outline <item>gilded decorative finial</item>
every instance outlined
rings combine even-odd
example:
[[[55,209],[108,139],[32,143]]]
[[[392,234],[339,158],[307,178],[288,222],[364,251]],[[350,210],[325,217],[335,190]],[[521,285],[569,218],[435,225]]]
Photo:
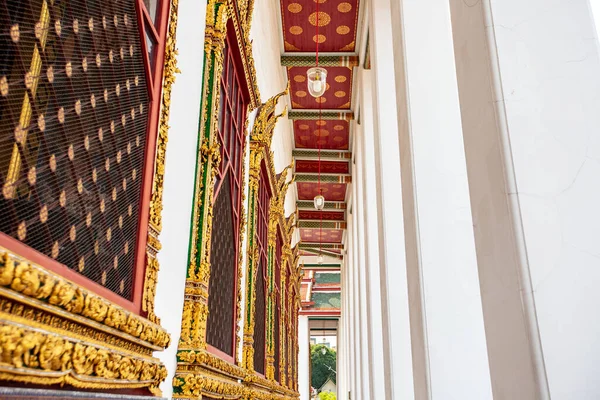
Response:
[[[258,142],[270,148],[274,127],[278,120],[278,119],[287,114],[287,105],[284,109],[283,112],[279,114],[275,114],[276,107],[280,98],[287,93],[287,89],[277,94],[269,99],[259,107],[252,131],[251,137],[253,141]]]
[[[292,178],[288,183],[287,179],[287,176],[289,171],[293,166],[294,161],[292,158],[292,162],[289,165],[284,168],[280,175],[279,179],[277,183],[277,186],[280,192],[285,196],[285,192],[286,192],[288,187],[293,181],[295,177],[293,175]]]

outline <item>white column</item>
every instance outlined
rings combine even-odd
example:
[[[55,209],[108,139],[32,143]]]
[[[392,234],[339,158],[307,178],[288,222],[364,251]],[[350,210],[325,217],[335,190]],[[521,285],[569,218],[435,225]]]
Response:
[[[389,381],[389,375],[385,373],[383,339],[381,286],[381,272],[379,266],[379,258],[377,220],[372,216],[377,214],[373,205],[377,204],[374,148],[373,138],[372,72],[362,69],[360,75],[359,80],[361,87],[360,101],[362,133],[359,139],[360,144],[359,151],[361,156],[358,164],[362,170],[363,196],[363,204],[368,206],[363,207],[362,217],[364,225],[364,240],[363,244],[365,255],[365,296],[368,301],[367,314],[367,321],[369,332],[369,362],[371,374],[370,399],[385,399],[385,388]]]
[[[600,294],[594,283],[600,281],[600,207],[600,164],[600,61],[589,1],[544,1],[488,0],[473,4],[460,0],[451,0],[457,69],[479,264],[494,392],[511,398],[594,399],[600,397],[600,385],[596,378],[600,370],[597,361],[600,357],[600,320],[594,317]]]
[[[362,176],[357,166],[360,162],[359,156],[357,150],[358,137],[362,136],[360,126],[355,125],[355,136],[353,150],[353,160],[351,160],[351,164],[353,180],[352,189],[352,205],[353,211],[352,215],[353,225],[352,233],[354,241],[355,257],[353,265],[355,310],[354,314],[356,318],[356,331],[358,336],[355,343],[357,355],[357,373],[360,378],[357,383],[361,386],[357,390],[357,395],[361,398],[365,399],[370,397],[370,371],[368,359],[368,334],[366,318],[366,313],[365,282],[364,236],[362,216],[363,215],[362,192]]]
[[[300,400],[310,400],[310,335],[309,320],[308,316],[300,315],[298,318],[298,342],[299,346],[298,365],[298,385],[300,396]]]
[[[363,385],[362,398],[367,399],[372,398],[372,385],[373,377],[370,347],[370,330],[368,310],[368,305],[370,300],[367,295],[367,280],[366,243],[366,238],[364,214],[366,209],[364,201],[365,180],[363,174],[362,163],[363,165],[362,144],[364,137],[364,132],[361,125],[357,125],[355,132],[353,158],[354,156],[353,175],[353,186],[356,187],[354,200],[356,213],[356,226],[359,255],[357,266],[359,301],[360,329],[361,337],[360,348],[362,361],[361,366],[362,367],[361,374]]]
[[[404,40],[404,58],[407,99],[400,112],[408,117],[408,129],[400,129],[402,154],[403,184],[408,187],[404,191],[406,235],[413,239],[411,251],[414,257],[409,258],[409,270],[420,276],[427,355],[428,391],[431,398],[458,399],[491,399],[492,395],[472,223],[453,48],[450,14],[447,0],[396,0],[401,3]]]
[[[337,379],[336,383],[338,392],[337,397],[343,392],[346,385],[346,380],[345,371],[346,367],[345,336],[346,332],[344,328],[345,296],[343,289],[344,287],[344,273],[343,260],[342,263],[340,277],[340,286],[342,289],[341,293],[340,316],[338,321],[337,340]]]
[[[379,243],[379,261],[377,265],[381,269],[382,315],[384,358],[384,368],[392,377],[385,387],[385,398],[406,400],[415,398],[415,379],[418,375],[413,374],[413,351],[411,345],[411,332],[409,306],[409,293],[406,264],[402,191],[401,187],[399,133],[400,128],[397,111],[396,79],[395,62],[402,62],[394,58],[394,34],[392,24],[399,16],[398,10],[393,11],[389,0],[372,0],[370,26],[371,53],[373,70],[373,100],[375,156],[376,162],[375,176],[377,200],[372,206],[376,211],[376,215]],[[410,302],[413,308],[419,308],[418,302]]]
[[[600,28],[600,0],[589,0],[593,19],[596,31],[596,40],[598,45],[600,46],[599,38]]]
[[[341,315],[343,323],[342,328],[344,332],[344,345],[343,349],[344,355],[344,376],[345,382],[343,395],[346,396],[348,392],[352,390],[352,366],[353,364],[351,347],[352,335],[350,325],[350,318],[351,312],[349,304],[350,289],[349,280],[349,255],[351,251],[351,245],[349,240],[346,240],[345,248],[346,250],[342,266],[342,275],[343,279],[341,288],[341,292],[344,300]],[[350,224],[350,216],[348,215],[348,224]],[[348,236],[350,226],[348,225],[347,233]]]
[[[179,1],[177,35],[177,62],[181,73],[177,75],[171,92],[170,125],[166,155],[163,193],[162,230],[160,237],[162,248],[157,255],[160,265],[155,302],[155,313],[161,320],[161,324],[171,334],[171,342],[169,348],[162,352],[156,354],[167,367],[168,375],[160,388],[164,397],[170,398],[172,393],[172,381],[176,366],[176,352],[180,334],[186,274],[188,263],[189,243],[195,168],[198,144],[199,119],[204,51],[196,44],[204,42],[206,2],[195,2]]]
[[[347,234],[349,235],[352,245],[350,249],[351,253],[351,257],[349,263],[349,297],[350,303],[349,310],[351,335],[352,376],[351,377],[351,384],[352,398],[360,398],[362,391],[362,382],[360,344],[361,339],[360,332],[360,321],[359,317],[360,309],[358,298],[359,294],[357,289],[358,287],[357,265],[358,261],[358,246],[356,236],[356,205],[354,201],[354,196],[352,195],[349,204],[353,212],[349,217]],[[353,194],[355,187],[353,184],[351,188]]]
[[[345,378],[344,374],[345,366],[345,355],[343,349],[345,345],[344,332],[342,328],[341,329],[342,318],[338,319],[337,342],[337,347],[336,352],[337,356],[336,361],[336,389],[337,387],[336,397],[340,398],[340,393],[344,393],[345,383]],[[343,306],[339,307],[342,311]]]

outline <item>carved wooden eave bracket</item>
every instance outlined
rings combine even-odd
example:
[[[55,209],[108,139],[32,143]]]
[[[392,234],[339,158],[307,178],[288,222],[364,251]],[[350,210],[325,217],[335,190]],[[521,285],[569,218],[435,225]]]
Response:
[[[262,145],[270,150],[274,129],[276,124],[279,119],[287,114],[287,105],[280,114],[274,114],[279,101],[279,99],[287,94],[289,90],[289,85],[285,90],[272,97],[259,107],[251,135],[251,142]]]

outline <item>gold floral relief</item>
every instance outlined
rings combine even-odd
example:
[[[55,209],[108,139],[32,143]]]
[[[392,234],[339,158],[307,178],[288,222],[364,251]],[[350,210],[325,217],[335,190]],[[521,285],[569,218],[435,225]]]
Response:
[[[151,357],[152,351],[160,350],[168,346],[170,338],[163,328],[100,297],[54,273],[0,248],[0,376],[0,380],[6,380],[39,384],[52,384],[63,383],[82,388],[114,389],[147,387],[155,391],[166,376],[166,369],[158,360]]]
[[[47,309],[83,317],[91,323],[99,323],[115,329],[120,332],[162,348],[168,347],[170,338],[166,331],[158,325],[150,321],[124,309],[95,294],[71,282],[66,279],[1,248],[0,249],[0,286],[10,290],[0,292],[5,296],[10,296],[12,292],[22,295],[21,299],[25,302],[29,297],[40,308]]]
[[[148,387],[157,392],[158,385],[167,377],[166,368],[156,358],[142,356],[74,338],[67,335],[48,332],[43,325],[33,323],[19,324],[11,320],[10,316],[3,313],[0,316],[0,379],[37,384],[68,384],[76,387],[98,389],[118,389]]]

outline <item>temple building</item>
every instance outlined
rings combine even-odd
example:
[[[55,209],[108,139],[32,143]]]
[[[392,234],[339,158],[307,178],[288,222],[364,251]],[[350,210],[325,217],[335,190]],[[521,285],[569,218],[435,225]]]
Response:
[[[600,0],[0,0],[0,399],[133,399],[311,400],[311,335],[334,345],[338,363],[328,378],[339,400],[591,400],[600,399],[600,290]]]

